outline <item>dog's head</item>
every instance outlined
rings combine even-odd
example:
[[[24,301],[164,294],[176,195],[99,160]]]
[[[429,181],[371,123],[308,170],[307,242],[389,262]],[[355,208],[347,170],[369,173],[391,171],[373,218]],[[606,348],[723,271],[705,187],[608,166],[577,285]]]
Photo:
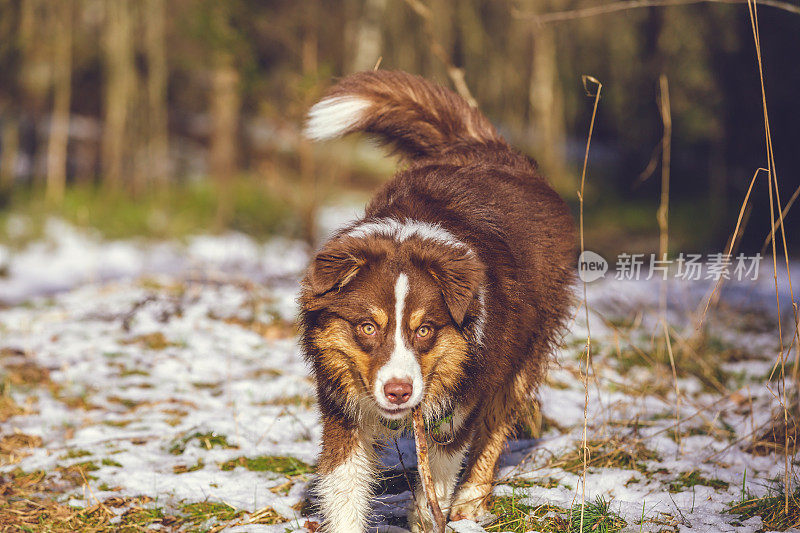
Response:
[[[331,402],[349,411],[363,409],[373,411],[388,419],[401,419],[424,400],[432,405],[444,401],[463,374],[462,368],[472,343],[480,342],[483,314],[482,287],[484,279],[484,265],[468,247],[437,226],[403,223],[390,219],[380,219],[376,222],[360,224],[329,241],[314,259],[307,272],[301,298],[304,346],[314,366],[323,402]]]

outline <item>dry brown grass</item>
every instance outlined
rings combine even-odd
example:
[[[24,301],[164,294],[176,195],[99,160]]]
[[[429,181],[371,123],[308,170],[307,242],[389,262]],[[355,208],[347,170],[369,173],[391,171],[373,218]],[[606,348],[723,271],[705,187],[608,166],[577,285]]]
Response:
[[[649,472],[645,461],[660,461],[659,455],[650,450],[640,441],[632,439],[624,439],[620,437],[613,437],[605,440],[590,440],[585,443],[585,447],[581,445],[567,451],[551,461],[547,466],[553,468],[561,468],[568,472],[579,475],[583,472],[584,466],[587,470],[591,468],[616,468],[637,471],[643,473]]]
[[[20,432],[16,432],[11,434],[0,437],[0,466],[15,464],[25,457],[31,454],[29,450],[42,445],[42,439],[37,436],[28,435]]]
[[[270,506],[248,515],[225,504],[207,501],[183,503],[173,513],[168,513],[151,498],[146,496],[132,497],[109,497],[100,502],[86,482],[86,469],[79,464],[60,470],[58,475],[50,475],[42,471],[27,473],[18,470],[0,475],[0,532],[43,531],[54,533],[80,532],[97,533],[148,531],[155,529],[162,531],[219,531],[229,526],[255,524],[278,524],[287,521]],[[71,491],[80,490],[81,485],[89,505],[85,508],[75,508],[61,502],[65,494]]]
[[[227,317],[222,319],[225,323],[237,325],[255,333],[267,340],[285,339],[293,337],[297,335],[296,323],[292,322],[278,320],[271,322],[264,322],[254,319],[245,319],[237,317]]]
[[[18,405],[14,399],[10,395],[8,386],[5,384],[0,384],[0,422],[5,422],[11,417],[19,415],[29,414],[32,411],[28,408]]]
[[[788,419],[788,425],[781,413],[773,416],[766,424],[759,429],[756,437],[744,450],[757,456],[766,456],[773,453],[783,455],[786,451],[786,446],[789,445],[788,455],[793,457],[796,452],[798,429],[795,417],[791,415]]]
[[[155,510],[146,506],[152,500],[146,497],[134,498],[111,498],[83,509],[73,508],[58,501],[67,488],[76,489],[76,477],[66,476],[49,476],[43,471],[27,473],[18,470],[0,476],[0,532],[21,531],[48,531],[56,533],[79,531],[93,533],[126,530],[130,531],[143,530],[148,526],[157,524],[168,527],[179,523],[177,518],[164,516],[160,510]],[[127,507],[119,523],[111,523],[116,514],[109,509]]]

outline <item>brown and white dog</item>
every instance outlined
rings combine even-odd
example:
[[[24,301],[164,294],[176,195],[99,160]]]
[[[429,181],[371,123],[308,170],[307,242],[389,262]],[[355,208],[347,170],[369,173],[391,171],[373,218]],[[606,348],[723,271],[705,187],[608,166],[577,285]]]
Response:
[[[310,112],[306,132],[311,139],[327,139],[358,131],[371,133],[403,155],[407,164],[369,203],[364,218],[339,231],[316,255],[304,278],[300,300],[303,350],[313,369],[324,428],[317,489],[326,533],[360,533],[368,528],[372,486],[377,479],[375,445],[387,431],[388,422],[408,418],[413,408],[420,408],[431,425],[445,417],[453,421],[444,444],[429,442],[431,467],[440,508],[453,519],[476,519],[486,512],[498,457],[516,421],[515,410],[529,403],[532,390],[541,382],[554,347],[558,343],[571,304],[574,263],[574,226],[567,206],[539,174],[534,161],[511,148],[480,112],[450,91],[404,72],[375,71],[355,74],[340,80]],[[427,529],[431,519],[420,487],[408,521],[413,531]],[[455,491],[466,454],[467,459],[460,485]]]

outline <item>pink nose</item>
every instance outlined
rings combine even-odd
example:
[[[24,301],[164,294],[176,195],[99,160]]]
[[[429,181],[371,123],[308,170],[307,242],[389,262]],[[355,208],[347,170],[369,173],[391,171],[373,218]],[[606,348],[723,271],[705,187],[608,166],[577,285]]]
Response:
[[[413,389],[412,383],[407,380],[403,380],[394,378],[396,379],[390,379],[384,386],[384,395],[391,404],[399,405],[407,402],[411,396]]]

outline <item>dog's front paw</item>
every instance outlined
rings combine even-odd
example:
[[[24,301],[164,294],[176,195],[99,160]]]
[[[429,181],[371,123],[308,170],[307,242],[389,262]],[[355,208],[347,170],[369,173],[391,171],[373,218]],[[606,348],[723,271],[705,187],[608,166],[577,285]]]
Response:
[[[434,530],[433,524],[433,520],[431,512],[427,505],[427,501],[423,495],[415,493],[410,506],[407,517],[411,533],[426,533]],[[447,512],[443,509],[445,513]]]
[[[409,526],[411,533],[427,533],[435,530],[430,515],[423,512],[421,516],[417,513],[409,514]]]
[[[450,520],[455,521],[466,519],[479,522],[481,518],[488,514],[489,510],[489,499],[491,492],[491,485],[487,484],[479,484],[467,483],[460,488],[457,493],[450,511]]]

